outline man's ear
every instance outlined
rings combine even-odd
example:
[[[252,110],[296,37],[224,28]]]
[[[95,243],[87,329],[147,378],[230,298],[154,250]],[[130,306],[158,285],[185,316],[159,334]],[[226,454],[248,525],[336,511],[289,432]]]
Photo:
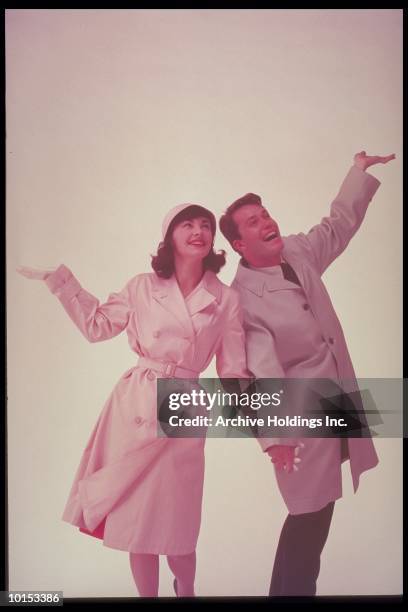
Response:
[[[241,255],[244,248],[244,242],[240,239],[235,239],[234,241],[233,239],[232,245],[233,249],[239,253]]]

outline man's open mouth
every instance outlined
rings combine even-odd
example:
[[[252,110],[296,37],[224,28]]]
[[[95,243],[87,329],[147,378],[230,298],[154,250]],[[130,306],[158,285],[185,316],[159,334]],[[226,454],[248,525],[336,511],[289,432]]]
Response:
[[[273,240],[279,236],[278,232],[274,231],[272,231],[265,235],[266,236],[262,239],[265,241],[271,241]]]

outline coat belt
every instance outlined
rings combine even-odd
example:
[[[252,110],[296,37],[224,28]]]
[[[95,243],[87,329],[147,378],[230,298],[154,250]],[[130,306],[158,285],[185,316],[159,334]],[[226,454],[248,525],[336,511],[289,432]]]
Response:
[[[163,362],[155,360],[145,357],[140,357],[137,362],[137,366],[155,370],[159,373],[164,377],[187,378],[199,378],[199,372],[189,369],[178,366],[171,362]]]

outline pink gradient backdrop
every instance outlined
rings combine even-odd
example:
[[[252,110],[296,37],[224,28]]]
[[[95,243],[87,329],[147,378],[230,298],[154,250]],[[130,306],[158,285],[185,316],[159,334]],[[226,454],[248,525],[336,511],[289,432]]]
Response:
[[[149,256],[159,240],[162,217],[172,205],[185,201],[201,202],[219,214],[230,201],[250,190],[260,194],[285,232],[306,230],[323,216],[358,150],[381,154],[397,153],[397,161],[371,170],[382,182],[357,237],[324,277],[343,325],[357,373],[361,377],[401,377],[402,57],[402,13],[401,9],[279,10],[154,10],[6,9],[6,29],[8,333],[9,511],[10,589],[62,589],[65,596],[136,596],[126,553],[105,548],[59,520],[79,458],[101,407],[117,378],[134,362],[123,335],[106,344],[88,345],[42,283],[27,280],[13,272],[18,264],[51,267],[65,262],[87,289],[103,300],[135,274],[149,270]],[[267,592],[273,556],[285,512],[270,465],[254,441],[208,440],[202,529],[198,548],[197,591],[198,595],[262,595]],[[344,497],[336,506],[333,524],[322,562],[318,594],[390,594],[402,592],[402,560],[401,441],[378,440],[381,466],[363,476],[360,493],[353,498],[348,468],[345,472]],[[238,260],[231,252],[220,278],[231,281]],[[164,563],[160,595],[172,595],[171,576]],[[224,239],[218,235],[217,246],[227,248]]]

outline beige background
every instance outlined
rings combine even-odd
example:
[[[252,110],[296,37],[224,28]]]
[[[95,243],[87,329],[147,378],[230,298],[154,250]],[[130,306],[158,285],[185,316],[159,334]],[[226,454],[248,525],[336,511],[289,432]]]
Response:
[[[103,300],[137,273],[149,270],[149,255],[159,243],[161,219],[170,207],[184,201],[201,202],[219,214],[232,200],[250,190],[260,194],[285,233],[306,230],[328,212],[328,206],[352,162],[353,153],[364,149],[371,154],[397,153],[397,161],[371,170],[382,182],[359,233],[346,252],[324,276],[343,325],[358,377],[401,377],[402,55],[402,10],[388,10],[47,10],[7,9],[6,14],[7,162],[9,538],[10,589],[58,589],[67,597],[136,596],[126,553],[108,548],[60,520],[78,462],[100,410],[117,379],[136,359],[127,346],[125,333],[108,343],[88,345],[42,281],[30,281],[14,273],[16,265],[53,266],[64,263],[71,268],[85,288]],[[198,545],[197,595],[263,595],[267,592],[275,547],[286,512],[275,484],[272,467],[254,441],[208,440],[202,529]],[[401,440],[378,440],[379,467],[363,475],[359,494],[353,496],[348,466],[344,473],[344,497],[336,505],[331,532],[323,555],[319,594],[395,594],[402,590]],[[163,557],[160,595],[172,595],[170,574]],[[231,252],[220,279],[231,282],[237,258]],[[221,235],[216,245],[227,247]]]

